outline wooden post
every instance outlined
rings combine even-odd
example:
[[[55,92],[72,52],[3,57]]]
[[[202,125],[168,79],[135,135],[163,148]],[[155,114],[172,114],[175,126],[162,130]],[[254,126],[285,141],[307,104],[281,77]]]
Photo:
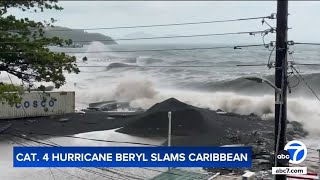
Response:
[[[170,110],[168,113],[168,147],[172,146],[171,145],[171,135],[172,129],[171,131],[172,127],[172,122],[171,118],[173,118],[171,116],[172,114]],[[170,171],[170,167],[168,167],[168,171]]]
[[[280,101],[278,101],[279,94],[276,91],[275,116],[275,167],[284,167],[288,165],[282,164],[278,162],[276,157],[279,151],[284,149],[286,142],[286,132],[287,110],[287,42],[288,20],[288,0],[277,0],[277,16],[276,39],[276,51],[275,74],[275,84],[277,88],[281,89],[280,96]],[[277,180],[283,180],[287,179],[285,175],[276,175],[275,178]]]

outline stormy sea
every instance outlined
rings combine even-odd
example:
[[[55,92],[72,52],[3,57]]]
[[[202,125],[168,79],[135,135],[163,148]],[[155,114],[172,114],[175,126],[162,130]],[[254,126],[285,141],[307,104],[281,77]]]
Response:
[[[274,110],[274,89],[267,84],[247,80],[246,77],[261,76],[274,82],[274,68],[268,69],[267,64],[271,51],[263,47],[255,47],[238,49],[188,50],[183,51],[137,52],[111,52],[116,51],[155,49],[168,49],[200,47],[214,47],[219,45],[134,45],[119,45],[107,46],[99,42],[95,42],[81,49],[67,49],[63,51],[76,51],[71,54],[77,57],[81,74],[66,74],[68,83],[60,89],[65,90],[71,90],[76,92],[76,109],[87,108],[89,103],[109,100],[126,101],[130,102],[131,106],[146,109],[157,103],[172,97],[194,106],[215,110],[220,109],[227,112],[242,114],[248,114],[253,113],[267,119],[273,118]],[[289,76],[291,91],[288,95],[288,120],[301,122],[311,134],[320,135],[320,103],[297,74]],[[296,63],[319,63],[320,51],[310,46],[306,47],[301,45],[290,49],[295,52],[287,59]],[[320,94],[320,71],[319,66],[301,66],[296,67],[302,76],[317,94]],[[274,62],[274,52],[270,58],[271,63]],[[87,61],[83,62],[82,57],[87,57]],[[112,51],[102,53],[100,51]],[[246,65],[258,65],[256,66],[244,66]]]
[[[66,84],[58,90],[75,91],[76,99],[76,110],[86,109],[90,103],[113,100],[124,102],[129,102],[132,107],[146,110],[158,103],[173,98],[192,106],[215,111],[219,109],[226,112],[244,115],[254,114],[266,121],[274,119],[274,89],[265,83],[259,83],[245,79],[254,76],[262,76],[274,82],[274,68],[267,68],[268,61],[274,62],[274,53],[264,47],[254,47],[238,49],[199,49],[203,47],[232,46],[224,44],[208,44],[188,45],[184,44],[140,45],[105,45],[100,42],[92,42],[91,44],[82,48],[53,48],[54,51],[65,51],[77,57],[77,64],[81,72],[77,74],[66,74]],[[288,94],[288,120],[300,122],[308,133],[302,140],[309,149],[319,149],[320,139],[320,103],[299,75],[291,73],[289,79],[291,93]],[[147,142],[155,144],[163,144],[166,139],[157,139],[137,137],[118,133],[113,130],[108,130],[77,134],[81,137],[102,138],[112,138],[118,140]],[[297,63],[319,63],[320,51],[313,47],[301,45],[290,47],[292,53],[287,60]],[[316,94],[320,94],[320,66],[300,66],[296,68]],[[27,173],[35,179],[49,179],[47,169],[38,169],[34,171],[13,169],[9,167],[8,172],[15,174],[21,174],[16,176],[23,180],[21,173]],[[88,143],[78,139],[68,140],[58,137],[48,139],[62,145],[112,145],[112,143]],[[317,151],[308,150],[306,165],[310,166],[316,163]],[[125,169],[127,173],[153,176],[154,175],[145,169]],[[143,51],[150,49],[191,49],[195,47],[199,50]],[[11,149],[7,149],[2,153],[3,157],[12,157]],[[1,74],[1,81],[9,82],[5,74]],[[58,173],[58,169],[54,172],[64,177],[63,172]],[[6,167],[10,166],[10,160],[8,160]],[[7,175],[8,179],[12,179],[12,175]],[[3,148],[6,144],[0,144]],[[86,62],[82,59],[86,57]]]
[[[149,49],[184,49],[208,47],[229,46],[225,44],[218,44],[212,45],[208,44],[194,45],[171,44],[155,45],[119,45],[107,46],[99,42],[94,42],[90,45],[85,47],[81,51],[89,53],[73,53],[77,57],[81,72],[81,75],[67,74],[67,85],[62,89],[76,91],[76,105],[78,109],[87,107],[88,103],[108,100],[127,101],[134,107],[147,109],[157,103],[172,97],[193,106],[215,110],[220,109],[224,111],[245,115],[256,114],[266,121],[274,118],[274,89],[267,84],[247,80],[246,77],[261,76],[274,82],[274,68],[268,68],[266,64],[274,62],[275,53],[264,47],[254,47],[238,49],[211,49],[176,51],[138,51]],[[309,134],[303,141],[310,148],[317,149],[320,145],[320,103],[305,83],[300,79],[299,74],[290,74],[289,81],[291,93],[288,93],[288,120],[300,122]],[[316,47],[298,45],[289,47],[291,53],[288,57],[288,61],[307,64],[318,64],[320,53]],[[320,94],[320,66],[303,65],[295,67],[316,94]],[[308,156],[311,162],[316,160],[317,152],[310,150]],[[111,52],[114,51],[129,51],[135,49],[139,52]],[[103,53],[90,53],[93,51],[112,51]],[[81,61],[84,56],[89,59],[85,62]]]
[[[274,68],[268,68],[267,64],[270,57],[270,63],[274,63],[275,53],[264,47],[254,47],[238,49],[215,49],[172,51],[139,51],[149,49],[183,49],[224,46],[230,46],[225,44],[204,44],[196,45],[174,44],[152,45],[111,45],[107,46],[99,42],[95,42],[81,49],[68,49],[68,51],[76,51],[73,55],[77,57],[81,72],[79,75],[67,74],[67,84],[61,89],[66,90],[74,90],[76,94],[76,108],[80,110],[87,107],[89,103],[110,100],[124,101],[129,102],[132,107],[147,109],[157,103],[172,97],[193,106],[215,110],[220,109],[224,111],[243,115],[256,114],[266,121],[274,118],[274,89],[267,84],[247,80],[246,77],[261,76],[274,82]],[[320,103],[304,82],[299,77],[297,73],[290,75],[289,80],[291,91],[288,95],[288,120],[300,122],[309,134],[304,141],[309,148],[317,149],[320,145]],[[290,47],[292,54],[288,56],[288,60],[296,63],[313,64],[319,63],[320,52],[315,47],[298,45]],[[316,94],[320,94],[320,66],[301,66],[296,67],[304,79]],[[316,161],[317,151],[308,151],[311,161]],[[135,49],[139,52],[111,52],[114,51],[130,51]],[[87,61],[83,62],[82,57],[87,57]],[[112,51],[102,53],[100,51]],[[95,51],[100,53],[91,53]]]

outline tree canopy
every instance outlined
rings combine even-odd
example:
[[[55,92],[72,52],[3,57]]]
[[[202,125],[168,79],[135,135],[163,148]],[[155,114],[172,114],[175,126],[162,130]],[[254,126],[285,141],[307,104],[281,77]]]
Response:
[[[54,10],[61,11],[63,8],[57,5],[57,0],[28,0],[24,1],[8,0],[0,0],[0,71],[4,71],[20,79],[30,87],[35,82],[52,82],[56,88],[58,88],[65,84],[65,80],[64,72],[73,73],[79,73],[79,70],[76,65],[76,57],[65,54],[66,53],[51,52],[48,46],[60,46],[64,44],[71,44],[72,40],[67,40],[56,37],[45,37],[44,33],[46,29],[53,26],[53,24],[56,20],[52,18],[48,21],[38,22],[28,18],[18,18],[15,16],[8,13],[8,9],[13,8],[18,9],[21,11],[31,11],[37,13],[41,13],[47,10]],[[22,91],[22,87],[19,86],[1,82],[0,85],[0,102],[7,102],[10,104],[20,102],[19,95]],[[17,93],[7,93],[9,92],[19,92]]]

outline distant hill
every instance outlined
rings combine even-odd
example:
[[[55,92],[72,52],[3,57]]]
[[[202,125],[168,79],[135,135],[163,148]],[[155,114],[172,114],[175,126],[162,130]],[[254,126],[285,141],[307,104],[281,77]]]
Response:
[[[64,39],[72,39],[73,43],[75,44],[86,45],[90,44],[91,41],[100,41],[105,44],[117,44],[111,37],[98,33],[90,33],[86,32],[83,30],[72,29],[64,27],[56,26],[52,28],[46,30],[45,35],[47,37],[58,37]],[[89,41],[87,42],[80,42],[82,41]]]

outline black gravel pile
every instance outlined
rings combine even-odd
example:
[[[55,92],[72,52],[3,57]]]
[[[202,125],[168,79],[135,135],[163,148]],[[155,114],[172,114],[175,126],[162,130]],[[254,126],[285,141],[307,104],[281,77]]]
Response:
[[[144,113],[138,116],[134,117],[129,120],[129,124],[118,130],[120,132],[128,134],[132,134],[148,136],[161,135],[166,135],[168,132],[168,112],[171,111],[172,113],[172,135],[194,135],[199,134],[213,130],[219,133],[224,133],[223,129],[219,128],[219,126],[215,127],[209,127],[210,116],[208,116],[208,112],[199,108],[186,104],[177,100],[173,98],[167,100],[156,104]],[[211,116],[217,116],[216,112],[210,112]]]
[[[257,124],[252,120],[260,120],[259,117],[252,115],[248,116],[244,116],[232,114],[220,114],[215,111],[200,108],[189,105],[172,98],[171,98],[160,103],[157,103],[144,113],[135,117],[131,118],[128,122],[130,123],[117,131],[123,133],[147,136],[162,135],[167,135],[168,131],[168,112],[172,111],[172,135],[183,136],[209,134],[216,138],[221,138],[229,132],[238,131],[246,131],[258,128],[263,129],[267,126],[263,124]]]

